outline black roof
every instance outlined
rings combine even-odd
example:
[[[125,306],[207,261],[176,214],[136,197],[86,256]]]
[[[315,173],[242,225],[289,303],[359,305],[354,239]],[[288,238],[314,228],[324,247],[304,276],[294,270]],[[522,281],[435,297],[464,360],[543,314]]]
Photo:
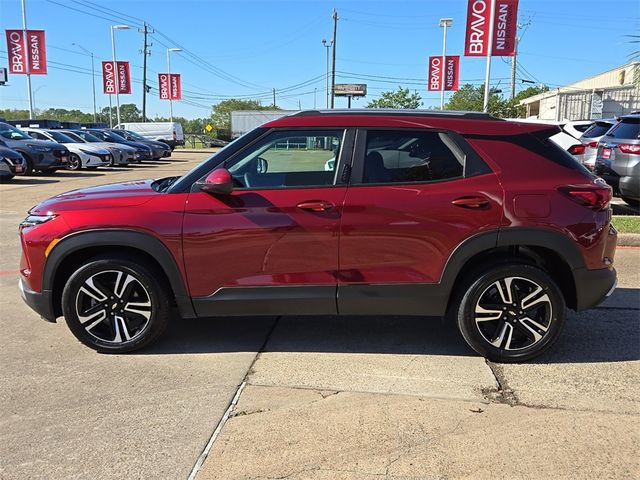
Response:
[[[487,113],[471,111],[441,110],[415,109],[393,109],[364,108],[360,109],[340,109],[318,110],[305,110],[288,115],[291,116],[310,116],[333,115],[358,115],[375,116],[379,115],[390,116],[418,116],[442,118],[454,118],[477,119],[501,121],[504,120],[493,116]]]

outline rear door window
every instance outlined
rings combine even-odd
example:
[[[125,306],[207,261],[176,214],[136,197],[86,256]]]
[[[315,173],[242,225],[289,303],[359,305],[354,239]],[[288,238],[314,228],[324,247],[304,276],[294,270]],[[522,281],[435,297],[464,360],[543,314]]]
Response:
[[[381,130],[369,130],[367,134],[363,176],[363,183],[397,183],[438,181],[461,178],[464,171],[465,154],[458,146],[446,133],[433,131]]]

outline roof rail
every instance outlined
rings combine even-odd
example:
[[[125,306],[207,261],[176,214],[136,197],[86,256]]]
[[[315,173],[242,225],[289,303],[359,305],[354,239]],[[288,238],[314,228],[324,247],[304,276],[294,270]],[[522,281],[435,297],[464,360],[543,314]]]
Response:
[[[330,115],[357,115],[374,116],[378,115],[393,116],[414,116],[437,117],[455,118],[476,119],[502,121],[504,120],[493,116],[487,113],[470,111],[440,110],[412,109],[388,109],[366,108],[364,109],[342,109],[320,110],[305,110],[293,113],[288,116],[295,117],[315,116]]]

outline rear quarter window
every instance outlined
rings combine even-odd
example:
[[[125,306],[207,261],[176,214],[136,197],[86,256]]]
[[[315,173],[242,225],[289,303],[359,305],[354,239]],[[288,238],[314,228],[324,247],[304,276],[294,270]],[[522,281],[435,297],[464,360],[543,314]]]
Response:
[[[640,118],[626,118],[621,120],[618,124],[611,129],[608,135],[614,138],[629,139],[640,139]]]
[[[583,133],[583,137],[588,138],[594,138],[599,137],[605,135],[608,130],[612,127],[612,124],[601,122],[597,122],[592,125]]]

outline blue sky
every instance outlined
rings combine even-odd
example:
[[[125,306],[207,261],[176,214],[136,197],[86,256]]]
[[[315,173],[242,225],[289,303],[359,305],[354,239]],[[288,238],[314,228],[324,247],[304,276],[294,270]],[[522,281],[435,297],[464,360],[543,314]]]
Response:
[[[324,107],[325,50],[320,40],[331,37],[333,7],[339,14],[337,45],[337,83],[368,83],[369,96],[353,102],[356,107],[401,84],[421,93],[425,107],[439,105],[438,93],[426,91],[427,58],[442,53],[442,31],[438,26],[438,18],[451,17],[455,20],[448,34],[447,53],[462,54],[467,0],[381,1],[222,1],[138,0],[120,1],[98,0],[27,0],[28,28],[45,29],[49,72],[47,76],[32,76],[36,108],[61,107],[92,111],[90,58],[72,43],[76,43],[95,53],[98,73],[100,59],[111,59],[110,25],[126,23],[137,27],[143,20],[155,27],[148,66],[151,86],[157,87],[157,73],[166,71],[166,47],[184,46],[187,51],[171,55],[172,71],[182,74],[184,101],[174,103],[174,115],[191,118],[208,116],[211,104],[231,96],[254,97],[271,104],[271,88],[276,88],[277,105],[287,109]],[[640,33],[640,3],[636,0],[553,0],[520,0],[518,21],[529,25],[520,29],[518,86],[523,78],[557,87],[626,63],[634,47],[627,35]],[[121,96],[121,103],[142,103],[142,35],[135,28],[116,32],[117,59],[132,62],[133,94]],[[25,76],[12,75],[8,86],[0,87],[1,108],[28,108]],[[20,0],[0,0],[0,28],[22,28]],[[485,59],[461,57],[461,82],[479,83],[484,79]],[[508,94],[510,59],[493,57],[491,81]],[[168,115],[168,102],[159,100],[156,88],[147,98],[148,115]],[[96,78],[98,108],[108,105],[108,97],[102,94],[100,78]],[[0,44],[0,66],[8,63],[4,39]],[[345,99],[337,99],[337,107],[347,106]]]

